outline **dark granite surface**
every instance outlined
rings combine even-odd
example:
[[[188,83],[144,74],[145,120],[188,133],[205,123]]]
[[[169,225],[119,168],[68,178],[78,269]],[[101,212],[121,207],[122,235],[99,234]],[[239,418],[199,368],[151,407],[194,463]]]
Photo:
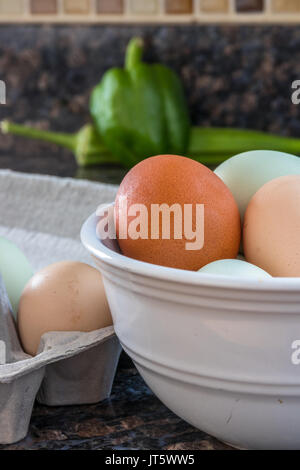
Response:
[[[0,119],[7,118],[48,129],[74,132],[89,120],[88,103],[90,93],[108,67],[123,65],[126,43],[134,34],[145,37],[145,57],[149,62],[160,61],[173,68],[179,73],[183,81],[190,107],[193,124],[227,126],[266,130],[286,135],[300,136],[299,106],[291,104],[291,82],[300,78],[300,26],[206,26],[200,25],[178,26],[137,26],[72,25],[66,26],[0,25],[0,78],[7,84],[7,106],[0,106]],[[18,170],[77,176],[76,166],[69,152],[53,146],[0,135],[0,167],[11,167]],[[118,181],[114,168],[110,169],[111,181]],[[98,171],[97,178],[107,180],[108,176]]]
[[[0,119],[8,117],[19,122],[34,123],[41,127],[74,132],[89,120],[88,99],[91,90],[107,67],[122,64],[126,44],[132,35],[142,35],[146,40],[146,58],[150,61],[161,61],[177,70],[183,80],[194,124],[245,127],[266,130],[288,135],[300,135],[299,107],[290,104],[291,82],[300,77],[300,27],[260,26],[160,26],[2,26],[0,28],[0,78],[6,82],[8,104],[0,107]],[[185,423],[165,408],[146,386],[130,362],[123,354],[110,399],[97,405],[76,407],[52,408],[35,405],[28,438],[18,444],[0,447],[7,449],[184,449],[228,449],[230,448]],[[118,183],[125,171],[114,167],[77,169],[70,152],[51,146],[0,135],[0,168],[9,168],[27,172],[51,174]]]
[[[97,449],[108,450],[231,450],[231,448],[200,431],[190,426],[168,410],[153,395],[134,368],[126,369],[120,367],[115,381],[110,399],[96,405],[64,407],[48,407],[35,405],[28,438],[16,444],[7,446],[0,446],[0,450],[93,450]]]

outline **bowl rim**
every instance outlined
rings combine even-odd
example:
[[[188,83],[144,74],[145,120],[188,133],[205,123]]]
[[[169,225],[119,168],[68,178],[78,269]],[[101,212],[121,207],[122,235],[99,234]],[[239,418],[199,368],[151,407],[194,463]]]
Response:
[[[283,291],[300,291],[300,277],[283,277],[260,279],[251,279],[210,274],[156,265],[127,257],[123,254],[117,253],[103,244],[101,240],[97,237],[96,230],[97,223],[99,219],[99,213],[94,212],[86,220],[82,226],[80,234],[81,241],[84,246],[95,258],[99,259],[104,263],[118,269],[150,278],[170,282],[188,285],[225,288],[238,290]],[[102,213],[115,203],[113,202],[102,205],[101,212]]]

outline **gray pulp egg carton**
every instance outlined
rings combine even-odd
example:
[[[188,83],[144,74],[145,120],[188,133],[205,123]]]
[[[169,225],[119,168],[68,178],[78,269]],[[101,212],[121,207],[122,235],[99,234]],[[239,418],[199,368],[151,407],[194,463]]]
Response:
[[[34,358],[23,352],[18,337],[15,322],[3,283],[0,277],[0,444],[8,444],[16,442],[25,437],[28,430],[34,402],[36,398],[42,404],[53,406],[58,405],[71,405],[96,403],[109,397],[121,349],[120,345],[114,333],[113,326],[87,333],[77,332],[52,332],[44,334],[41,340],[38,353]]]
[[[35,398],[41,403],[48,405],[63,405],[96,403],[109,396],[120,352],[120,345],[111,327],[89,333],[67,332],[48,333],[43,336],[38,355],[34,357],[27,356],[21,348],[14,321],[4,287],[0,281],[0,443],[6,444],[18,441],[26,436]],[[88,214],[92,213],[100,203],[106,203],[114,200],[117,190],[116,186],[79,180],[36,175],[23,174],[6,170],[0,170],[0,234],[15,243],[25,254],[36,271],[52,263],[66,259],[91,263],[90,256],[81,244],[79,236],[81,227]]]

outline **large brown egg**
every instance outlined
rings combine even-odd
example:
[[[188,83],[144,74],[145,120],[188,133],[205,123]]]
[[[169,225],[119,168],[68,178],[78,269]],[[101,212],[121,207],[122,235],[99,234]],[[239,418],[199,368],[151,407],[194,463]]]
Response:
[[[237,205],[230,191],[220,178],[205,166],[189,158],[171,155],[162,155],[149,158],[139,163],[126,175],[121,184],[115,202],[115,220],[117,236],[122,253],[127,256],[142,261],[164,266],[189,270],[196,270],[213,261],[220,259],[236,258],[238,252],[241,234],[240,217]],[[167,218],[163,219],[162,212],[157,219],[157,210],[162,204],[165,209],[176,205],[176,210],[170,212],[170,233],[164,228]],[[202,204],[205,212],[202,220],[201,211],[198,206]],[[192,216],[185,217],[189,210],[186,205],[192,209]],[[136,212],[136,204],[141,205],[141,210]],[[183,217],[180,221],[180,209]],[[204,240],[201,247],[201,236]]]
[[[69,261],[63,261],[49,266],[36,273],[26,285],[20,300],[17,320],[19,334],[24,351],[31,355],[36,355],[41,337],[45,333],[51,331],[78,331],[87,332],[106,327],[112,324],[112,319],[106,298],[101,274],[94,268],[84,263]]]

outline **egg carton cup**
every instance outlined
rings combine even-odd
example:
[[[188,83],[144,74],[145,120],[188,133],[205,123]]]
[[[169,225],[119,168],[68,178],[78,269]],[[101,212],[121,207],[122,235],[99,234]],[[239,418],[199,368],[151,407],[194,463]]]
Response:
[[[0,276],[0,444],[10,444],[23,439],[27,434],[35,398],[39,403],[51,406],[88,404],[95,403],[109,397],[121,349],[112,327],[86,333],[80,332],[50,332],[43,335],[39,347],[38,354],[33,358],[23,351],[18,336],[15,322],[3,283]],[[88,213],[96,208],[98,204],[114,199],[116,187],[112,186],[60,178],[31,175],[24,175],[13,172],[0,170],[0,221],[0,235],[7,237],[21,248],[33,266],[37,270],[51,263],[65,259],[82,261],[90,264],[91,259],[80,243],[79,236],[81,226]]]
[[[18,338],[14,321],[3,284],[0,281],[0,443],[7,444],[15,442],[25,437],[27,433],[35,397],[42,404],[53,406],[58,405],[73,405],[97,403],[109,397],[121,349],[112,326],[87,333],[79,332],[50,332],[43,335],[39,346],[38,355],[32,357],[23,352]]]

